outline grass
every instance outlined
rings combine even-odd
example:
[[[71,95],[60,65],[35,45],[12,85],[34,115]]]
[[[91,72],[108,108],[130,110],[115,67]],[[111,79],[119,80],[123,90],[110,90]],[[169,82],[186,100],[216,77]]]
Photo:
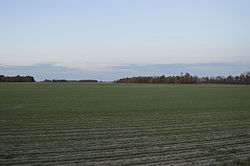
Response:
[[[247,158],[243,159],[235,159],[231,161],[226,161],[219,164],[213,166],[249,166],[250,164],[250,157]]]
[[[237,161],[250,156],[250,86],[244,85],[195,85],[127,84],[83,83],[0,83],[0,165],[64,165],[74,164],[95,165],[178,165],[184,164],[189,165],[205,165],[225,163],[235,160]]]

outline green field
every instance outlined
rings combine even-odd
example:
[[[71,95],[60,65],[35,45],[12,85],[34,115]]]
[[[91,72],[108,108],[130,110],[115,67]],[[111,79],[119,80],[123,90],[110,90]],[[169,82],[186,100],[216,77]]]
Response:
[[[0,83],[0,165],[72,165],[76,164],[89,165],[208,165],[236,159],[242,159],[250,157],[250,86],[242,85],[190,85],[136,84],[76,83]]]

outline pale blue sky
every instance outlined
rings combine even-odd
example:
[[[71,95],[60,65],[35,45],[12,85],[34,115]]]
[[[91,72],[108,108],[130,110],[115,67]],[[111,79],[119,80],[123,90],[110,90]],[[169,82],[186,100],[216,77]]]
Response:
[[[0,66],[37,66],[37,64],[51,64],[68,68],[80,69],[81,74],[88,73],[88,75],[99,72],[105,72],[103,78],[107,80],[116,77],[111,74],[117,66],[124,66],[131,67],[130,64],[147,66],[161,64],[202,64],[207,63],[234,64],[240,67],[240,63],[250,64],[250,0],[21,0],[0,0]],[[228,70],[228,65],[225,65],[222,74],[235,72]],[[5,70],[0,70],[4,75],[9,73]],[[144,68],[145,72],[149,72],[151,68]],[[240,68],[236,68],[238,73]]]

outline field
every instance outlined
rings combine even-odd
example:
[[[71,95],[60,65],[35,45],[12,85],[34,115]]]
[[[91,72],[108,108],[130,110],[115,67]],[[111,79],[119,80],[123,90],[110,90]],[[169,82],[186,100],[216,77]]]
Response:
[[[242,85],[195,85],[129,84],[87,83],[0,83],[0,165],[72,165],[76,164],[89,165],[206,165],[215,164],[236,159],[242,159],[250,157],[250,86]]]

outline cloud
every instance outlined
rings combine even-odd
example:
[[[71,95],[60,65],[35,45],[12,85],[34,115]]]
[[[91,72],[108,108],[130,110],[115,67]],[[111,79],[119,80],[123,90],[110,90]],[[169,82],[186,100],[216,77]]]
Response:
[[[125,77],[140,76],[144,76],[167,75],[165,76],[174,75],[179,75],[182,71],[183,73],[187,72],[193,75],[202,76],[207,76],[230,75],[238,75],[246,71],[250,71],[250,63],[204,63],[182,64],[143,64],[145,65],[138,64],[116,65],[105,66],[104,70],[93,71],[85,70],[80,68],[76,68],[61,66],[54,63],[46,63],[44,64],[39,64],[27,66],[20,66],[0,65],[0,74],[13,76],[18,75],[30,75],[34,76],[37,81],[41,81],[45,79],[95,79],[103,81],[112,81],[121,78]]]
[[[15,75],[31,75],[35,77],[35,79],[40,81],[46,78],[57,78],[57,79],[66,77],[70,78],[70,75],[74,76],[73,77],[78,75],[79,74],[80,74],[79,69],[66,67],[60,66],[56,66],[56,65],[52,63],[48,63],[46,64],[39,64],[27,66],[23,66],[5,65],[0,65],[0,72],[1,74],[14,76]]]
[[[202,76],[207,76],[228,75],[237,75],[245,71],[249,71],[250,69],[250,64],[248,63],[197,63],[187,64],[181,63],[179,64],[154,64],[138,65],[134,64],[118,66],[114,66],[113,68],[119,70],[131,72],[138,75],[178,75],[182,72],[187,72],[193,75]]]

